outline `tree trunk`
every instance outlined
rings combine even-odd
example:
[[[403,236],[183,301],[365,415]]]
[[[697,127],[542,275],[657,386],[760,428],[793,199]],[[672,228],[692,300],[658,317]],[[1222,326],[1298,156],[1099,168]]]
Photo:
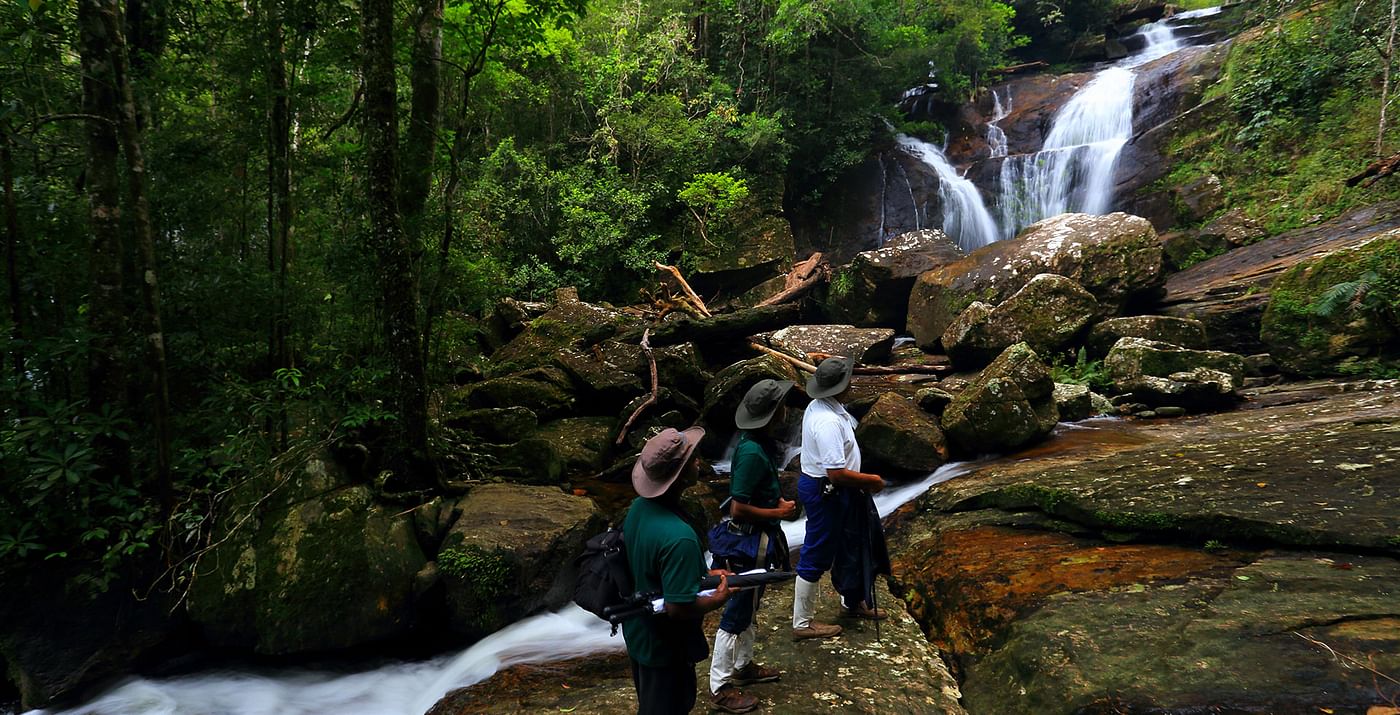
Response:
[[[171,480],[171,437],[168,374],[163,332],[154,237],[146,191],[145,166],[134,93],[127,70],[126,53],[116,0],[90,0],[98,2],[111,42],[109,54],[117,97],[116,115],[119,139],[126,157],[128,198],[132,210],[130,218],[136,240],[140,264],[149,376],[152,393],[151,423],[156,439],[156,479],[161,503],[167,514],[173,509],[173,490]]]
[[[90,291],[87,318],[92,337],[88,352],[87,395],[89,409],[121,406],[126,398],[127,382],[123,337],[128,332],[123,289],[120,187],[117,165],[119,149],[115,121],[117,99],[113,89],[113,70],[110,37],[102,17],[107,0],[80,0],[77,10],[79,51],[82,68],[83,110],[86,115],[87,155],[85,177],[91,238],[89,255]],[[109,474],[125,474],[129,468],[129,443],[111,436],[96,445],[101,469]]]
[[[269,95],[268,123],[267,212],[268,252],[268,269],[275,286],[274,309],[269,333],[268,356],[268,375],[272,376],[277,369],[290,366],[287,336],[289,322],[287,289],[288,261],[292,212],[290,195],[291,116],[285,53],[284,25],[281,0],[266,0],[264,17],[267,47],[266,78]],[[286,447],[287,430],[285,406],[279,406],[277,420],[278,443],[282,449]]]
[[[1380,111],[1375,154],[1377,158],[1384,156],[1384,139],[1387,126],[1387,106],[1390,100],[1392,77],[1392,70],[1397,30],[1397,12],[1399,3],[1395,0],[1391,0],[1390,7],[1386,47],[1382,57],[1383,67],[1383,81],[1380,99]]]
[[[412,94],[409,126],[406,131],[400,205],[405,225],[411,237],[420,235],[418,228],[430,188],[433,173],[440,108],[443,0],[419,0],[415,8],[414,39],[411,56],[410,79]]]
[[[370,219],[370,242],[377,261],[384,308],[384,331],[394,377],[393,393],[403,445],[408,453],[406,480],[418,487],[427,475],[411,473],[414,464],[425,465],[428,453],[427,434],[426,380],[419,340],[417,265],[413,248],[403,229],[398,204],[398,148],[392,0],[366,0],[362,3],[363,25],[363,72],[365,87],[365,140],[367,155],[367,194]]]
[[[25,371],[25,353],[22,346],[24,320],[18,264],[18,253],[20,240],[17,209],[14,197],[13,178],[14,173],[11,140],[7,133],[0,142],[0,172],[3,176],[4,205],[6,220],[6,258],[12,341],[8,356],[16,388],[23,383]]]

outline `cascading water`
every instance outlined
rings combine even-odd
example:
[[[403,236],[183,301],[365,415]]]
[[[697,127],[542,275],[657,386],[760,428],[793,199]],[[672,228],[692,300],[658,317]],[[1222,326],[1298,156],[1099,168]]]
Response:
[[[939,196],[942,209],[942,229],[950,238],[954,239],[963,250],[969,252],[997,240],[998,234],[996,223],[987,209],[980,192],[972,182],[957,172],[938,146],[903,134],[898,134],[895,139],[899,148],[933,169],[939,178]]]
[[[987,126],[987,138],[989,149],[990,158],[997,158],[1006,157],[1008,152],[1008,142],[1006,134],[997,123],[1008,116],[1012,108],[1012,98],[1009,87],[1006,91],[1006,104],[1004,105],[995,90],[991,91],[993,102],[993,115]]]
[[[1072,211],[1093,214],[1106,214],[1112,202],[1113,179],[1119,153],[1132,136],[1134,68],[1181,49],[1167,20],[1146,24],[1137,31],[1144,39],[1144,50],[1102,71],[1076,93],[1056,115],[1041,152],[1009,157],[1000,165],[1000,237],[1011,238],[1023,228],[1046,217]]]
[[[517,664],[549,662],[624,649],[622,636],[611,637],[608,624],[571,603],[558,611],[525,619],[483,639],[462,653],[419,663],[399,663],[367,672],[342,674],[312,672],[259,674],[244,672],[212,672],[160,680],[133,678],[87,704],[65,711],[30,711],[27,715],[421,715],[451,691],[483,681],[501,669]],[[971,471],[976,462],[948,463],[919,481],[887,489],[874,497],[879,516],[884,517],[938,483]],[[799,547],[805,538],[805,517],[782,525],[792,547]],[[799,444],[785,446],[790,457]]]

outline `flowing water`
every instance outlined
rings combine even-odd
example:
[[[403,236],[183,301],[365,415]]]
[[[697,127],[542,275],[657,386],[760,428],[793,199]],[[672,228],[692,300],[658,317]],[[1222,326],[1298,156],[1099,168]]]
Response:
[[[451,691],[483,681],[500,670],[515,664],[549,662],[599,653],[620,651],[625,647],[621,636],[611,637],[608,624],[571,603],[560,610],[522,620],[482,640],[459,654],[416,663],[398,663],[359,673],[295,672],[209,672],[158,680],[134,678],[85,705],[66,711],[32,711],[26,715],[421,715]],[[882,518],[936,484],[969,471],[974,462],[949,463],[921,480],[889,488],[874,497]],[[805,536],[805,518],[783,524],[792,547],[800,546]]]
[[[1167,19],[1145,25],[1138,30],[1144,45],[1141,51],[1099,72],[1058,111],[1040,152],[1007,157],[1000,167],[999,221],[1001,238],[1014,237],[1020,230],[1039,220],[1066,212],[1106,214],[1112,206],[1114,173],[1121,150],[1132,136],[1135,68],[1181,49],[1181,45]],[[1214,14],[1219,8],[1177,14],[1175,21]],[[993,134],[989,124],[988,136],[994,152]]]
[[[900,149],[919,160],[934,170],[939,179],[939,196],[942,214],[942,230],[965,251],[969,252],[997,240],[998,234],[996,223],[987,209],[978,188],[955,169],[947,159],[940,148],[930,143],[899,133],[895,139]]]

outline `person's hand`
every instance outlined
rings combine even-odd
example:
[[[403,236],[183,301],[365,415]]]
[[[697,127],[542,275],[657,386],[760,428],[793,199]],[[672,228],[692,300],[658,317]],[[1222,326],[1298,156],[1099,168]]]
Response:
[[[877,475],[871,474],[870,476],[874,478],[866,489],[867,492],[873,495],[881,492],[884,488],[885,484],[882,478]]]
[[[785,520],[790,520],[796,517],[798,512],[796,502],[780,498],[777,507],[779,511],[779,518]]]
[[[721,570],[720,580],[714,591],[714,596],[722,600],[726,600],[735,593],[735,590],[730,588],[727,581],[727,576],[732,575],[729,571]]]
[[[710,569],[707,573],[707,575],[714,576],[721,576],[734,575],[734,573],[727,569],[720,568],[718,569]]]

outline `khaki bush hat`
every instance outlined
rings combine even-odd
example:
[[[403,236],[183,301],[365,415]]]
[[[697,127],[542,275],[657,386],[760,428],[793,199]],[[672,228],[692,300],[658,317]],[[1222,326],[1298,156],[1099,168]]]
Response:
[[[679,476],[705,433],[704,429],[697,426],[681,431],[667,428],[646,442],[632,470],[632,483],[637,495],[647,498],[654,498],[664,493]]]

